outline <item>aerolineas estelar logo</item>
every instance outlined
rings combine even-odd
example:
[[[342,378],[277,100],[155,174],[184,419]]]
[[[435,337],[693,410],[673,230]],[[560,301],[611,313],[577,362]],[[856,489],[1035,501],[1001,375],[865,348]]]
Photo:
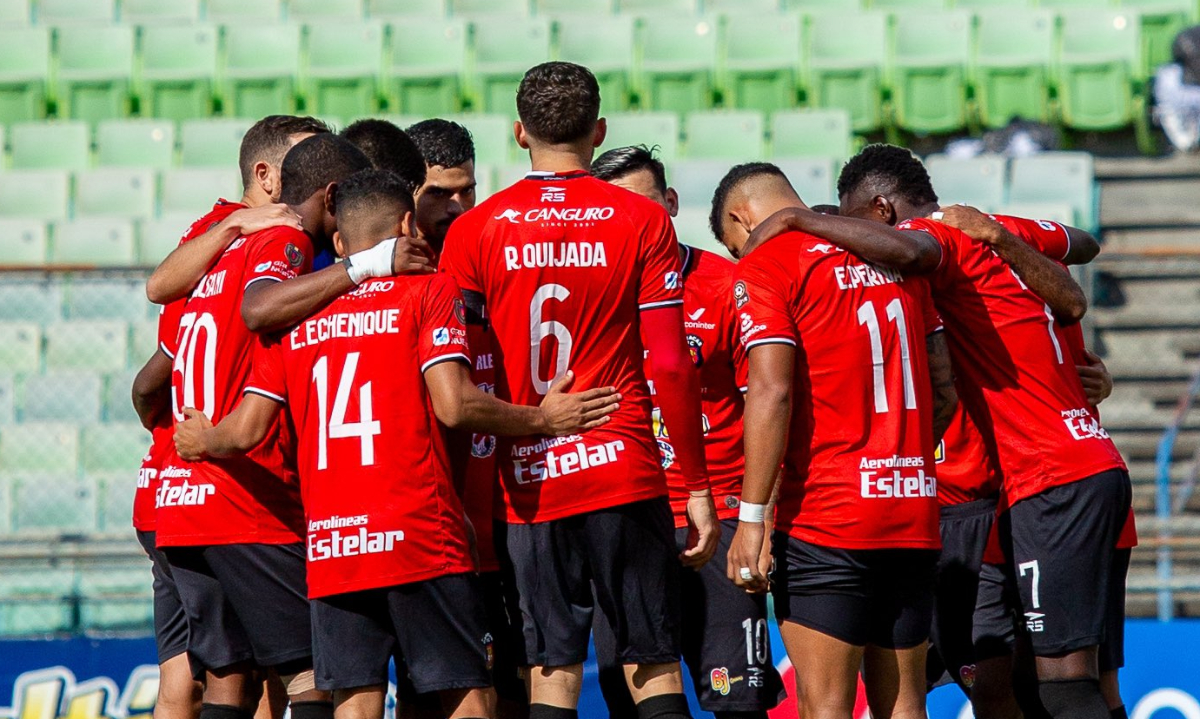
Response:
[[[133,670],[127,679],[123,691],[112,678],[100,676],[80,683],[69,669],[59,666],[26,672],[20,675],[14,683],[11,708],[0,708],[0,717],[7,719],[149,719],[155,704],[159,681],[158,666],[144,665]]]

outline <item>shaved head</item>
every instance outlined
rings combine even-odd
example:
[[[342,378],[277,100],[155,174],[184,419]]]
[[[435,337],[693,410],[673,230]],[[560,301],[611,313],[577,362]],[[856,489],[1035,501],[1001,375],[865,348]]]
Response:
[[[733,255],[737,257],[753,229],[764,220],[779,210],[790,207],[806,207],[785,175],[777,166],[767,163],[749,163],[732,168],[722,180],[714,194],[712,210],[710,216],[710,226],[715,236]]]

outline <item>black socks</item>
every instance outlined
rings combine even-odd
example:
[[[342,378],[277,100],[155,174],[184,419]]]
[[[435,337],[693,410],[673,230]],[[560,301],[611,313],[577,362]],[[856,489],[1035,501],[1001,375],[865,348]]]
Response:
[[[1041,682],[1038,691],[1039,696],[1048,713],[1055,719],[1111,719],[1109,710],[1099,688],[1099,682],[1093,679],[1083,680],[1048,682]]]
[[[638,719],[692,719],[690,713],[686,699],[683,694],[664,694],[645,699],[636,705]]]
[[[536,703],[530,704],[529,719],[578,719],[578,711],[575,709],[569,709]]]
[[[292,719],[333,719],[334,714],[332,701],[291,701],[290,706]]]
[[[227,705],[218,704],[202,703],[199,719],[253,719],[254,711],[246,711],[241,708]]]

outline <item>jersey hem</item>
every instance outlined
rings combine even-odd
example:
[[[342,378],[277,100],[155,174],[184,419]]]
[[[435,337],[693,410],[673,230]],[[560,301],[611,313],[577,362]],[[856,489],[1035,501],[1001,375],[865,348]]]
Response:
[[[291,533],[276,533],[264,534],[256,533],[218,536],[191,534],[165,535],[161,532],[156,532],[157,547],[219,546],[237,544],[255,544],[278,545],[301,543],[305,541],[305,537],[299,534]]]
[[[679,306],[683,305],[683,299],[672,300],[639,304],[639,310],[643,311],[646,310],[674,306]]]
[[[856,541],[840,539],[832,539],[827,536],[814,534],[795,527],[781,527],[777,525],[775,530],[783,532],[793,538],[822,547],[833,549],[854,550],[910,549],[929,550],[937,550],[942,548],[940,536],[934,539],[918,540],[905,540],[889,539],[866,541]]]
[[[357,592],[384,589],[435,579],[445,576],[467,573],[477,571],[468,558],[466,561],[432,570],[425,570],[417,572],[389,574],[382,576],[377,576],[367,581],[347,581],[333,586],[325,590],[317,591],[310,590],[308,595],[309,599],[320,599]],[[305,567],[311,567],[310,563]]]
[[[1123,462],[1104,462],[1095,466],[1073,472],[1061,478],[1047,478],[1043,481],[1031,482],[1023,482],[1016,480],[1006,482],[1006,490],[1002,498],[1002,510],[1010,509],[1014,504],[1060,486],[1074,483],[1108,471],[1117,470],[1129,471]],[[1022,491],[1016,492],[1008,487],[1015,485]]]
[[[527,520],[511,508],[506,508],[505,514],[497,518],[509,524],[537,524],[571,517],[655,498],[668,496],[666,485],[633,493],[616,496],[610,496],[551,512],[545,512],[531,520]]]

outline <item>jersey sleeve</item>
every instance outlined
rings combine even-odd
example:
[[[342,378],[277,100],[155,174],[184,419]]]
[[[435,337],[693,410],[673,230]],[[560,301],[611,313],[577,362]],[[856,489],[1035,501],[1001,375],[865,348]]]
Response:
[[[640,310],[644,310],[674,305],[683,305],[683,285],[678,243],[669,215],[660,208],[647,217],[644,226],[641,247],[641,272],[638,300]]]
[[[255,244],[249,250],[247,256],[247,269],[244,287],[261,280],[282,281],[296,277],[310,271],[313,255],[311,242],[304,233],[292,229],[278,228],[260,233],[254,240]]]
[[[796,327],[788,310],[789,305],[784,286],[768,269],[757,262],[747,259],[739,263],[732,291],[734,301],[738,311],[737,318],[740,347],[747,353],[756,346],[771,344],[797,345],[798,339]]]
[[[477,237],[477,230],[469,230],[468,225],[473,218],[461,217],[450,225],[439,261],[439,269],[452,277],[458,287],[465,291],[479,293],[484,293],[483,280],[477,260],[479,256],[478,248],[472,248],[473,237]]]
[[[255,344],[251,372],[244,394],[257,394],[282,404],[287,404],[285,359],[283,355],[283,339],[275,339],[259,338]]]
[[[157,327],[157,339],[158,349],[170,359],[174,359],[177,348],[179,324],[186,304],[186,299],[180,299],[160,307],[159,317]]]
[[[914,290],[921,307],[926,336],[944,330],[943,321],[934,304],[928,282],[921,281]],[[909,282],[914,281],[909,278]]]
[[[1047,220],[1035,220],[1009,216],[996,215],[992,217],[1011,232],[1044,255],[1058,261],[1064,260],[1070,250],[1070,237],[1064,225]]]
[[[439,274],[431,277],[419,321],[418,359],[422,373],[437,364],[447,361],[459,361],[471,366],[466,324],[466,309],[457,285],[448,274]]]

